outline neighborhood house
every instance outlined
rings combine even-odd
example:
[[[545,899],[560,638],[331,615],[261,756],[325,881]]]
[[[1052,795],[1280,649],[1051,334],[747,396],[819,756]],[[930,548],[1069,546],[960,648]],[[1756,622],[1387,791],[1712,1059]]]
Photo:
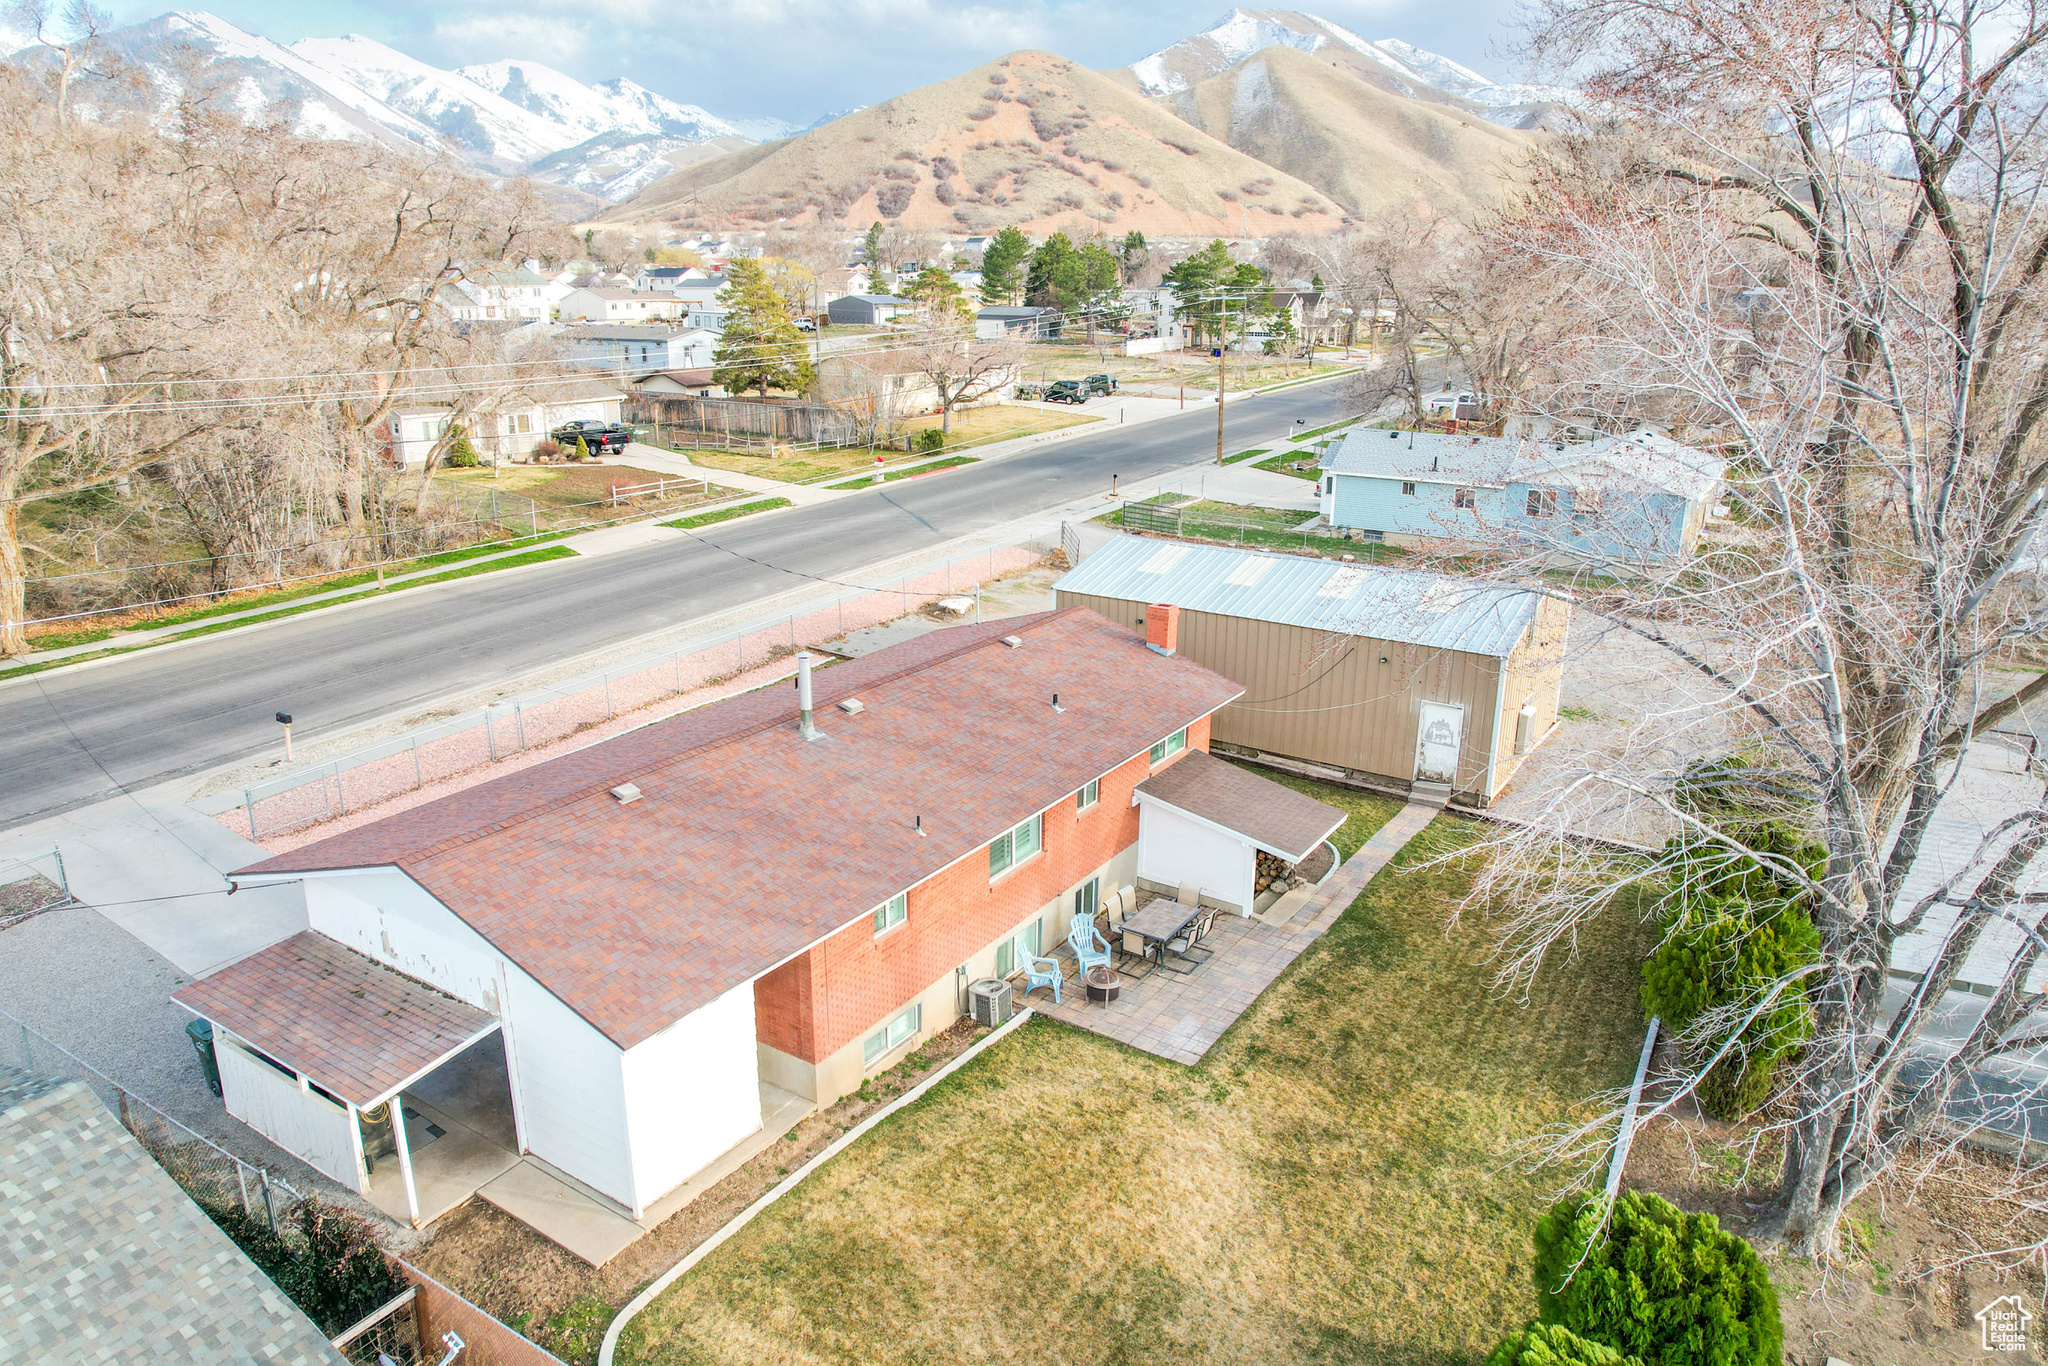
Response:
[[[1667,563],[1690,556],[1719,496],[1727,462],[1651,432],[1635,432],[1580,444],[1449,433],[1357,429],[1329,447],[1321,460],[1321,512],[1332,526],[1361,531],[1367,538],[1410,549],[1510,542],[1539,553],[1635,564]]]
[[[549,432],[572,421],[592,420],[610,423],[619,422],[625,395],[598,381],[570,381],[550,386],[547,400],[513,392],[494,401],[490,409],[458,417],[450,405],[437,405],[397,410],[388,420],[386,456],[403,469],[420,467],[452,441],[451,432],[458,424],[481,460],[516,460],[530,453]]]
[[[1244,684],[1246,695],[1216,714],[1211,736],[1218,747],[1330,766],[1398,787],[1418,785],[1483,806],[1494,799],[1556,722],[1569,605],[1553,597],[1432,574],[1119,535],[1056,584],[1058,606],[1089,608],[1134,633]]]
[[[1138,883],[1199,883],[1204,905],[1248,898],[1249,849],[1314,844],[1342,815],[1296,830],[1301,795],[1206,756],[1211,719],[1240,686],[1087,611],[1069,610],[941,631],[813,674],[801,655],[799,688],[770,687],[691,711],[253,865],[234,880],[303,884],[308,929],[178,991],[175,998],[212,1026],[228,1110],[332,1177],[417,1224],[519,1165],[634,1219],[776,1117],[838,1098],[964,1013],[969,982],[1010,972],[1066,934],[1070,916]]]
[[[832,299],[827,305],[828,322],[837,325],[880,325],[894,322],[899,313],[909,310],[912,306],[907,299],[885,294],[856,294]]]

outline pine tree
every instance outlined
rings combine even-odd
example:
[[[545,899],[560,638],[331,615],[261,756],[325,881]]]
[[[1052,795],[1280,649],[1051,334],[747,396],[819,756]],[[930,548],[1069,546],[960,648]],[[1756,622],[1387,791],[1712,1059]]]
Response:
[[[902,290],[902,295],[914,305],[922,321],[941,327],[962,323],[972,315],[962,288],[946,271],[936,266],[927,266]]]
[[[1015,304],[1023,288],[1022,267],[1032,252],[1031,241],[1013,224],[999,231],[983,253],[981,293],[982,303],[990,305]]]
[[[872,280],[882,268],[883,264],[880,259],[885,228],[883,222],[876,220],[865,235],[863,245],[864,262]]]
[[[814,374],[804,337],[791,318],[788,303],[757,260],[741,259],[732,262],[727,285],[719,292],[719,303],[728,311],[719,345],[713,352],[714,382],[735,395],[753,387],[765,399],[771,386],[801,392],[809,389]]]

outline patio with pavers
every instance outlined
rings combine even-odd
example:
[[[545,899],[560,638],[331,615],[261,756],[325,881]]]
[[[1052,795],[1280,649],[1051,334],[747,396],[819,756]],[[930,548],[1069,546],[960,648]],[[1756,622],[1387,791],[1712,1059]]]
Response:
[[[1117,1000],[1106,1004],[1090,1001],[1070,947],[1062,943],[1052,955],[1062,972],[1061,1000],[1055,1004],[1048,989],[1039,988],[1018,1002],[1062,1022],[1183,1065],[1196,1064],[1292,961],[1325,933],[1370,881],[1438,812],[1438,808],[1410,802],[1314,890],[1303,905],[1269,910],[1266,919],[1219,914],[1200,946],[1211,954],[1186,972],[1115,955],[1121,981]],[[1137,909],[1141,911],[1153,898],[1145,897]]]

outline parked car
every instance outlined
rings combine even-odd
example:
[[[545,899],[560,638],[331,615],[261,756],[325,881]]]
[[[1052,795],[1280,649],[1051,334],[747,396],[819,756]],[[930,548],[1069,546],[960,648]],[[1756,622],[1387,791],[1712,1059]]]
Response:
[[[1092,391],[1085,386],[1085,381],[1067,380],[1060,380],[1047,387],[1043,395],[1044,401],[1053,403],[1084,404]]]
[[[797,329],[804,332],[816,332],[816,322],[811,318],[806,316],[794,318],[794,324]]]
[[[1118,391],[1118,380],[1113,376],[1105,373],[1088,376],[1083,383],[1092,395],[1112,395]]]
[[[587,419],[568,423],[554,429],[549,434],[552,440],[567,448],[572,448],[580,437],[593,455],[621,453],[634,438],[633,429],[622,424]]]

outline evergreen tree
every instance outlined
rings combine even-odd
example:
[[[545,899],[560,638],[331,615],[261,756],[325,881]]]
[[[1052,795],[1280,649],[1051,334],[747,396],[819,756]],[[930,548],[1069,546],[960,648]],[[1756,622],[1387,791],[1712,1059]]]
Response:
[[[1227,332],[1242,336],[1251,316],[1270,311],[1265,270],[1249,263],[1241,264],[1231,259],[1227,245],[1219,238],[1167,271],[1163,279],[1176,296],[1176,310],[1189,334],[1199,342],[1215,345],[1224,344]]]
[[[1133,229],[1124,237],[1117,251],[1123,283],[1127,285],[1149,264],[1149,248],[1142,231]]]
[[[1022,269],[1032,250],[1030,239],[1012,224],[1000,230],[983,252],[981,295],[982,303],[989,305],[1015,304],[1023,288]]]
[[[1025,283],[1025,301],[1030,305],[1054,308],[1069,322],[1081,320],[1091,333],[1099,325],[1114,322],[1121,307],[1121,276],[1117,256],[1097,241],[1077,246],[1063,233],[1055,233],[1032,253]]]
[[[1687,1214],[1659,1196],[1629,1190],[1618,1198],[1603,1231],[1600,1227],[1604,1194],[1581,1192],[1565,1197],[1542,1219],[1535,1234],[1534,1278],[1540,1320],[1640,1360],[1643,1366],[1782,1366],[1782,1332],[1775,1289],[1759,1256],[1745,1240],[1721,1228],[1712,1214]]]
[[[1600,1343],[1583,1338],[1564,1327],[1537,1322],[1501,1342],[1486,1359],[1485,1366],[1643,1366],[1637,1358],[1627,1357]]]
[[[936,266],[927,266],[902,291],[902,295],[914,305],[921,319],[931,325],[941,327],[960,324],[973,316],[965,295],[960,285],[944,270]]]
[[[727,311],[724,328],[713,358],[715,383],[736,395],[752,387],[765,399],[771,386],[801,392],[808,389],[814,376],[804,337],[791,318],[788,303],[756,259],[733,260],[726,286],[719,292],[719,302]]]
[[[885,229],[883,223],[877,219],[871,226],[865,235],[863,245],[863,257],[872,281],[875,274],[882,269],[881,254]]]

